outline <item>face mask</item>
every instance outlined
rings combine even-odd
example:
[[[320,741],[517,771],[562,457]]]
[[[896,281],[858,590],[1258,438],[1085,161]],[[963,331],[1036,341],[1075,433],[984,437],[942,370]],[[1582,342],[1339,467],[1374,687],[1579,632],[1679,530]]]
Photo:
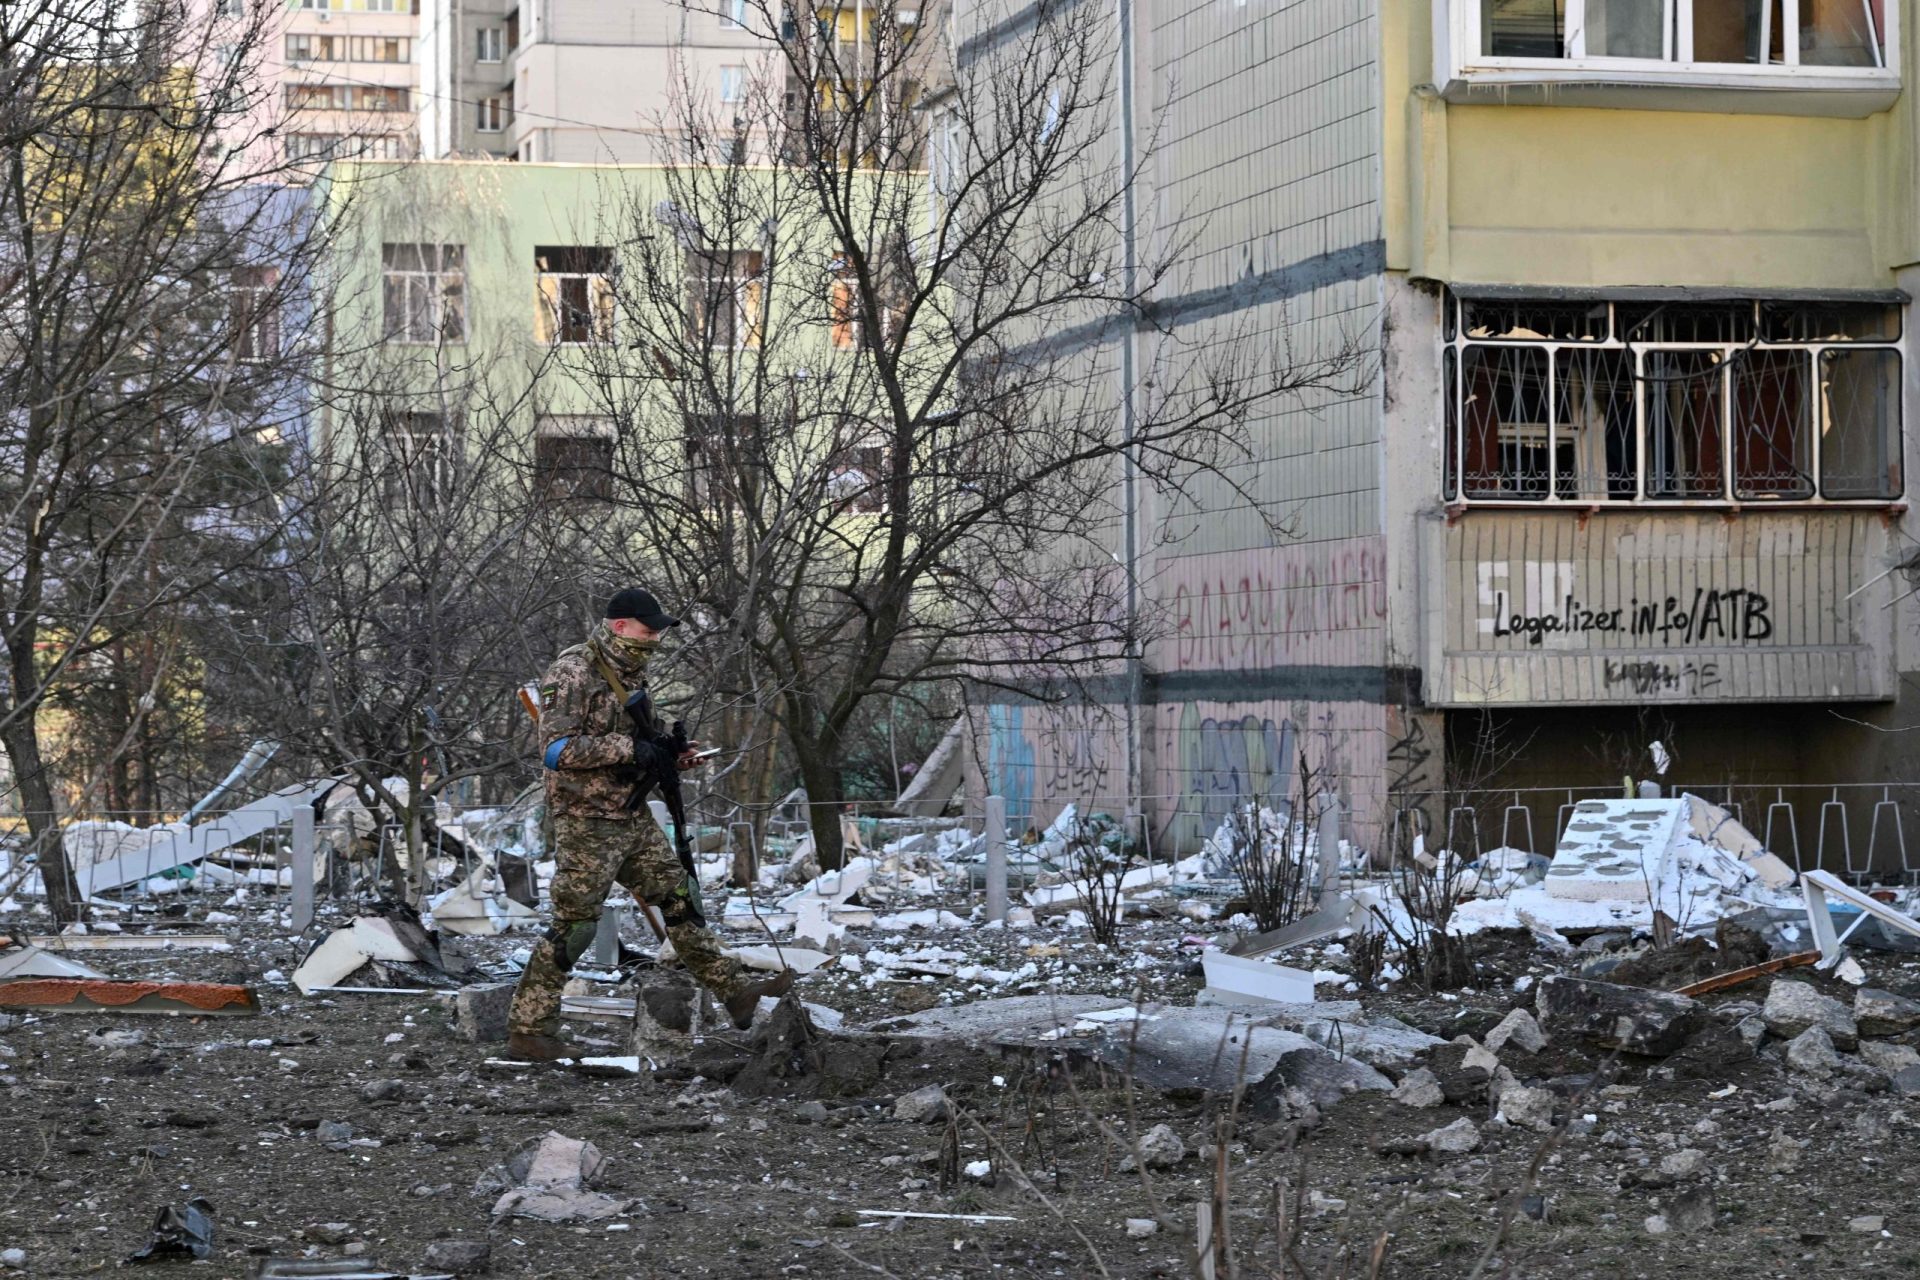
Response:
[[[598,639],[603,650],[613,657],[627,664],[643,664],[660,645],[659,638],[645,640],[621,635],[613,629],[611,622],[603,621]]]

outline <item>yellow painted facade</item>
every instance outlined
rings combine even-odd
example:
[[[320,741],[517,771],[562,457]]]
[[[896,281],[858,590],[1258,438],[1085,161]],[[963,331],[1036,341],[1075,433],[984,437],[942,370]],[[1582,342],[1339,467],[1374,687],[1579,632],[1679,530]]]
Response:
[[[1855,119],[1815,113],[1836,110],[1830,96],[1789,90],[1586,88],[1579,106],[1524,101],[1447,102],[1435,89],[1434,0],[1383,0],[1379,8],[1382,40],[1383,221],[1388,269],[1441,281],[1580,287],[1703,285],[1834,290],[1889,287],[1893,272],[1920,259],[1913,156],[1920,120],[1911,91],[1886,110]],[[1900,35],[1909,80],[1916,65],[1910,21]]]

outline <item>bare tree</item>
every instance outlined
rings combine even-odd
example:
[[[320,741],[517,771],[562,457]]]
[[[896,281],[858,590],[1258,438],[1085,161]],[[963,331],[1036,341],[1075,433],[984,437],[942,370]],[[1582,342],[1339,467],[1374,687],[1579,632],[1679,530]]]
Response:
[[[1369,374],[1362,340],[1308,353],[1215,332],[1195,346],[1154,312],[1155,292],[1175,279],[1186,238],[1141,236],[1135,258],[1124,252],[1132,180],[1152,148],[1122,168],[1108,134],[1117,91],[1112,18],[1101,5],[1042,5],[1033,28],[957,63],[937,15],[877,0],[850,34],[773,0],[751,0],[749,27],[765,38],[764,53],[715,113],[705,85],[683,85],[662,160],[668,199],[631,200],[608,212],[623,247],[617,312],[635,350],[601,362],[600,391],[620,430],[618,493],[642,535],[622,549],[633,574],[662,587],[691,613],[704,682],[775,725],[812,803],[811,825],[822,866],[839,865],[848,735],[866,706],[961,683],[1052,697],[1087,677],[1111,675],[1139,651],[1147,611],[1120,551],[1132,526],[1149,542],[1177,535],[1170,527],[1142,531],[1122,495],[1122,475],[1165,498],[1202,481],[1241,490],[1231,468],[1249,458],[1248,416],[1276,399],[1355,390]],[[1111,355],[1122,338],[1139,353],[1138,375],[1123,388]]]
[[[296,299],[320,245],[270,165],[248,165],[240,130],[263,87],[253,72],[272,34],[264,5],[236,18],[166,0],[30,0],[0,8],[0,415],[7,426],[0,477],[0,638],[7,670],[0,696],[0,730],[54,917],[70,921],[84,913],[59,837],[59,795],[46,758],[49,698],[257,557],[278,518],[258,481],[271,470],[264,458],[298,429],[299,408],[289,389],[304,357]],[[110,714],[122,721],[99,737],[124,754],[183,671],[164,625]],[[82,807],[107,783],[99,773],[80,788]]]

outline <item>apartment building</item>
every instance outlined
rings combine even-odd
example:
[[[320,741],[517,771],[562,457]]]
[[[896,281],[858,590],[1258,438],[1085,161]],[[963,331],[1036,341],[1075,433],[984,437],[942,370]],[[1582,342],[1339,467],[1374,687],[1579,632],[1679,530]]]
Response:
[[[311,173],[332,157],[353,155],[397,159],[419,154],[416,44],[418,20],[415,0],[194,0],[259,40],[257,72],[263,83],[250,112],[234,129],[236,145],[243,144],[252,162],[279,172]]]
[[[729,105],[742,102],[748,77],[765,70],[767,35],[753,31],[754,14],[745,2],[710,11],[672,0],[423,0],[421,71],[432,93],[422,112],[428,156],[494,156],[531,162],[644,163],[660,160],[659,141],[679,134],[676,123],[689,103],[709,119],[724,120]]]
[[[1382,839],[1396,821],[1442,835],[1441,785],[1575,787],[1650,775],[1649,738],[1674,752],[1669,784],[1870,782],[1912,776],[1920,740],[1891,731],[1920,722],[1919,546],[1904,484],[1912,378],[1905,358],[1919,248],[1915,98],[1902,83],[1912,44],[1899,0],[1796,0],[1733,7],[1714,0],[1252,0],[1166,7],[1121,1],[1115,41],[1132,79],[1112,131],[1143,160],[1136,198],[1151,237],[1193,237],[1189,275],[1163,291],[1157,313],[1197,348],[1251,331],[1306,352],[1360,330],[1377,335],[1381,367],[1365,394],[1280,407],[1253,426],[1259,455],[1241,475],[1290,525],[1282,537],[1226,491],[1203,488],[1170,511],[1142,503],[1141,526],[1181,525],[1182,541],[1134,566],[1168,622],[1149,649],[1134,753],[1118,717],[1009,701],[993,708],[980,745],[981,786],[1041,822],[1062,804],[1140,798],[1157,835],[1194,841],[1239,797],[1272,792],[1304,755],[1345,788],[1363,839]],[[998,40],[1045,38],[1035,7],[1015,3],[959,30],[959,74]],[[1528,800],[1546,840],[1556,805]],[[1089,348],[1140,338],[1091,334]]]

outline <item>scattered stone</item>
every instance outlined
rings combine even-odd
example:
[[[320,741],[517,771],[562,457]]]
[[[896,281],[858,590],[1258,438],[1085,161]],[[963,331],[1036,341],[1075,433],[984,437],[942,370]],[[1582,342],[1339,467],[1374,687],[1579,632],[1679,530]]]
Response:
[[[1772,1132],[1765,1162],[1767,1171],[1780,1173],[1791,1172],[1797,1168],[1801,1152],[1809,1145],[1808,1141],[1794,1139],[1786,1134],[1782,1128],[1776,1126]]]
[[[325,1144],[347,1143],[354,1137],[353,1125],[343,1121],[321,1120],[315,1128],[315,1139]]]
[[[1505,1088],[1500,1095],[1498,1114],[1500,1119],[1511,1125],[1540,1132],[1552,1130],[1556,1096],[1549,1090],[1515,1085]]]
[[[1702,1017],[1700,1005],[1690,998],[1661,992],[1557,975],[1541,982],[1537,1002],[1539,1027],[1553,1039],[1582,1039],[1602,1047],[1651,1056],[1665,1056],[1679,1050],[1697,1029]]]
[[[1849,1230],[1857,1233],[1868,1234],[1877,1234],[1885,1229],[1885,1219],[1883,1215],[1862,1215],[1850,1219],[1848,1223]]]
[[[992,1169],[990,1160],[978,1160],[967,1163],[963,1170],[964,1176],[975,1181],[986,1181],[991,1175]]]
[[[1428,1057],[1427,1067],[1437,1078],[1446,1102],[1458,1104],[1475,1102],[1485,1096],[1492,1073],[1491,1068],[1466,1065],[1466,1055],[1477,1050],[1477,1046],[1452,1043],[1437,1047]]]
[[[895,1102],[892,1113],[895,1119],[913,1123],[932,1123],[946,1119],[948,1112],[948,1101],[941,1085],[930,1085],[899,1097]]]
[[[1666,1208],[1666,1218],[1676,1230],[1692,1234],[1713,1230],[1716,1223],[1717,1208],[1713,1191],[1710,1186],[1698,1186],[1679,1193]]]
[[[1890,1075],[1909,1067],[1920,1066],[1920,1051],[1906,1044],[1871,1040],[1862,1040],[1858,1053],[1862,1061],[1873,1067]]]
[[[830,1118],[830,1111],[821,1101],[809,1100],[798,1105],[795,1109],[796,1118],[805,1123],[826,1124]]]
[[[1418,1108],[1438,1107],[1444,1100],[1444,1094],[1439,1080],[1431,1070],[1423,1067],[1407,1074],[1390,1094],[1394,1101],[1406,1106]]]
[[[404,1081],[396,1079],[373,1080],[362,1087],[360,1094],[363,1100],[371,1102],[402,1099],[405,1095],[407,1087]]]
[[[603,1168],[606,1160],[592,1143],[551,1132],[515,1153],[504,1170],[506,1176],[515,1186],[500,1197],[492,1209],[495,1219],[516,1216],[557,1223],[592,1222],[615,1216],[627,1210],[630,1200],[587,1190]]]
[[[1841,1061],[1835,1050],[1834,1042],[1825,1028],[1815,1025],[1799,1033],[1788,1045],[1785,1059],[1791,1068],[1821,1079],[1829,1077],[1841,1068]]]
[[[1847,956],[1835,970],[1835,976],[1841,981],[1855,987],[1861,986],[1868,979],[1865,971],[1853,957]]]
[[[1855,992],[1853,1015],[1860,1035],[1874,1037],[1897,1036],[1920,1025],[1920,1002],[1885,990],[1864,987]]]
[[[447,1240],[431,1243],[425,1251],[424,1262],[427,1269],[448,1272],[461,1276],[483,1274],[490,1265],[490,1245],[484,1240]]]
[[[1311,1189],[1307,1197],[1307,1207],[1314,1216],[1324,1216],[1331,1213],[1344,1212],[1348,1206],[1346,1200],[1326,1195],[1317,1189]]]
[[[1461,1061],[1462,1068],[1483,1070],[1491,1076],[1501,1065],[1497,1056],[1488,1049],[1473,1041],[1471,1037],[1462,1036],[1456,1039],[1455,1043],[1465,1046],[1466,1051]]]
[[[8,1248],[0,1252],[0,1265],[15,1270],[25,1270],[27,1257],[25,1250],[18,1248]]]
[[[1516,1007],[1485,1036],[1485,1047],[1496,1054],[1510,1044],[1528,1054],[1538,1053],[1545,1046],[1546,1040],[1533,1014],[1523,1007]]]
[[[1662,1174],[1677,1181],[1693,1180],[1702,1176],[1708,1171],[1708,1159],[1705,1152],[1694,1148],[1686,1148],[1663,1157],[1659,1166]]]
[[[1819,1027],[1825,1031],[1833,1046],[1850,1051],[1857,1045],[1858,1031],[1854,1016],[1843,1003],[1818,991],[1808,984],[1797,980],[1774,979],[1761,1012],[1770,1032],[1783,1039],[1793,1040],[1810,1028]]]
[[[1896,1071],[1892,1077],[1892,1085],[1894,1090],[1904,1096],[1911,1097],[1920,1096],[1920,1066],[1911,1066]]]
[[[454,1007],[456,1027],[467,1040],[477,1043],[503,1042],[509,1037],[508,1016],[516,982],[503,982],[465,986],[457,993]]]
[[[1169,1168],[1179,1163],[1187,1154],[1185,1143],[1168,1125],[1160,1124],[1152,1127],[1138,1141],[1139,1160],[1149,1169]],[[1129,1172],[1135,1168],[1134,1154],[1130,1153],[1119,1165],[1120,1172]]]
[[[342,1222],[333,1222],[310,1225],[305,1230],[306,1239],[325,1245],[339,1245],[347,1241],[352,1233],[350,1225]]]
[[[1453,1155],[1466,1154],[1478,1149],[1481,1144],[1481,1136],[1478,1126],[1470,1119],[1463,1117],[1448,1125],[1425,1134],[1421,1140],[1430,1155]]]
[[[1125,1220],[1125,1230],[1128,1238],[1141,1239],[1149,1237],[1157,1233],[1160,1227],[1156,1219],[1149,1218],[1130,1218]]]
[[[1644,1228],[1649,1234],[1656,1235],[1666,1234],[1670,1229],[1668,1220],[1664,1215],[1656,1214],[1647,1217],[1644,1221]]]

